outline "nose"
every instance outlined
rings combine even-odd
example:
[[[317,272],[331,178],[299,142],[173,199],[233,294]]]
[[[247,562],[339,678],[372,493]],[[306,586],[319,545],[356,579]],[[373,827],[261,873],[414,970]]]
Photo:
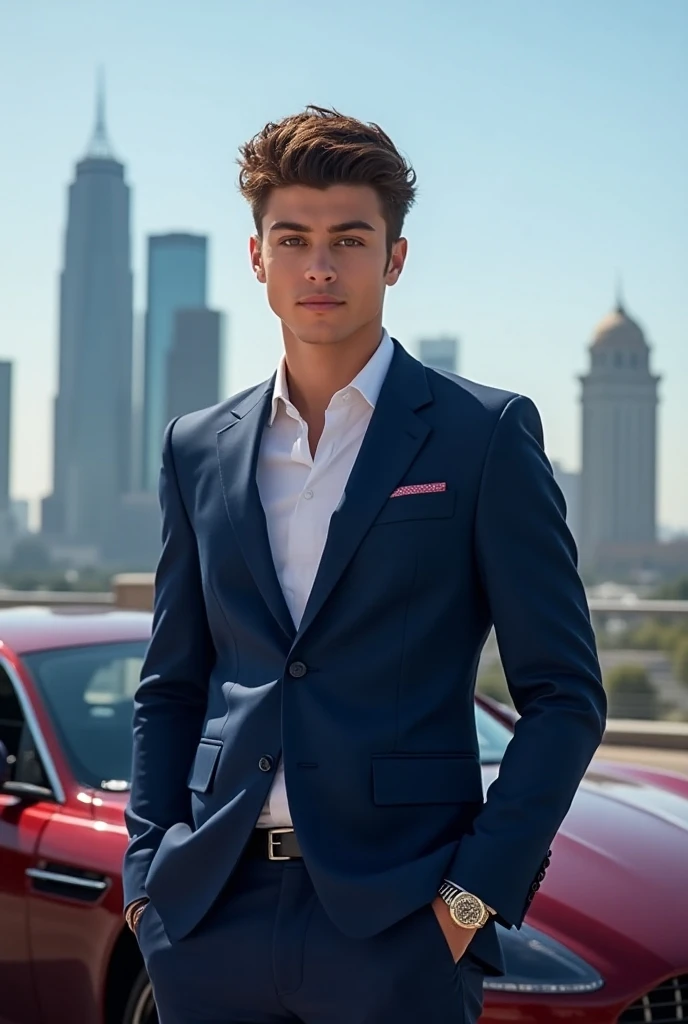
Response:
[[[315,284],[328,284],[334,282],[337,276],[335,269],[332,264],[331,255],[328,247],[324,249],[319,249],[314,247],[311,251],[311,258],[306,270],[306,277],[309,282]]]

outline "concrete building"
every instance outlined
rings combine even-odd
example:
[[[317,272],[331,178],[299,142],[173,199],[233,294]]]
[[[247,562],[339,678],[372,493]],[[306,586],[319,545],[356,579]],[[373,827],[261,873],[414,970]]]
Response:
[[[10,511],[13,521],[15,531],[18,538],[24,536],[30,532],[30,508],[29,501],[25,499],[15,499],[10,501]]]
[[[172,233],[148,237],[147,304],[145,330],[142,477],[141,483],[143,491],[157,491],[163,434],[167,424],[168,400],[167,392],[168,357],[174,341],[175,317],[178,310],[205,307],[207,302],[207,255],[208,241],[205,236],[185,233]]]
[[[10,498],[11,421],[12,391],[12,363],[1,360],[0,365],[0,562],[7,560],[10,556],[15,539],[15,527]]]
[[[552,465],[555,478],[565,498],[567,509],[567,523],[577,543],[579,542],[580,528],[580,493],[581,477],[580,473],[565,470],[560,463],[553,461]]]
[[[180,415],[216,404],[221,398],[223,367],[223,318],[221,313],[207,309],[178,310],[175,317],[173,343],[168,355],[167,376],[167,422]]]
[[[655,543],[657,532],[656,507],[657,475],[657,414],[659,377],[651,373],[650,349],[640,326],[628,316],[620,299],[615,310],[601,321],[589,347],[590,363],[588,372],[580,378],[582,386],[582,468],[580,522],[581,563],[593,568],[608,547],[648,546]]]
[[[106,132],[103,89],[99,92],[95,130],[86,156],[77,164],[75,180],[70,184],[60,294],[58,391],[54,408],[54,449],[53,492],[43,503],[43,533],[67,545],[104,546],[112,530],[120,497],[131,488],[132,279],[130,256],[130,193],[123,164],[115,158]]]
[[[459,340],[453,336],[434,339],[424,339],[419,342],[418,349],[420,360],[426,365],[435,369],[442,370],[457,374],[459,373]]]
[[[12,362],[0,361],[0,513],[7,511],[10,506],[10,474],[11,440],[12,379]]]
[[[117,525],[109,553],[109,562],[121,571],[154,571],[161,552],[161,514],[157,495],[151,492],[133,492],[122,497],[118,508]]]

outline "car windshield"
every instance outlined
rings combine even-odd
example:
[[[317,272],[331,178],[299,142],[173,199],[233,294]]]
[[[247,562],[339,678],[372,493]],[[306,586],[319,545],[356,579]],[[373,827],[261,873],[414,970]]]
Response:
[[[124,789],[129,784],[131,771],[133,698],[138,684],[147,644],[144,640],[124,643],[101,644],[32,653],[25,656],[24,661],[30,670],[52,720],[64,752],[76,779],[82,784],[101,789]],[[476,722],[482,763],[499,763],[511,737],[511,732],[481,707],[476,705]]]
[[[59,649],[28,654],[23,659],[31,673],[55,728],[65,756],[75,777],[82,784],[96,788],[125,789],[131,774],[133,697],[138,685],[147,644],[144,640]]]

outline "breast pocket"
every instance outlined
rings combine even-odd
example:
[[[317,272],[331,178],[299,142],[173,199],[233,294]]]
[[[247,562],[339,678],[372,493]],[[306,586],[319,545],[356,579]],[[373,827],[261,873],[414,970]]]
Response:
[[[453,516],[455,511],[456,491],[449,490],[441,492],[405,495],[389,499],[374,522],[374,525],[413,520],[428,520],[448,518]]]

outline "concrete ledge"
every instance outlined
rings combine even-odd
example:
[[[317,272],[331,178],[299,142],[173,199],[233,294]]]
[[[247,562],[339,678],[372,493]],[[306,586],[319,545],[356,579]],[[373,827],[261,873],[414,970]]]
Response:
[[[154,575],[147,573],[126,573],[114,576],[112,583],[115,605],[119,608],[133,610],[152,611],[154,594]]]
[[[27,606],[53,607],[76,606],[82,606],[91,607],[95,605],[110,606],[114,603],[113,593],[30,590],[23,591],[11,590],[0,590],[0,609]]]
[[[627,746],[634,746],[670,750],[688,750],[688,723],[637,720],[633,719],[612,719],[608,721],[603,740],[604,745]]]

